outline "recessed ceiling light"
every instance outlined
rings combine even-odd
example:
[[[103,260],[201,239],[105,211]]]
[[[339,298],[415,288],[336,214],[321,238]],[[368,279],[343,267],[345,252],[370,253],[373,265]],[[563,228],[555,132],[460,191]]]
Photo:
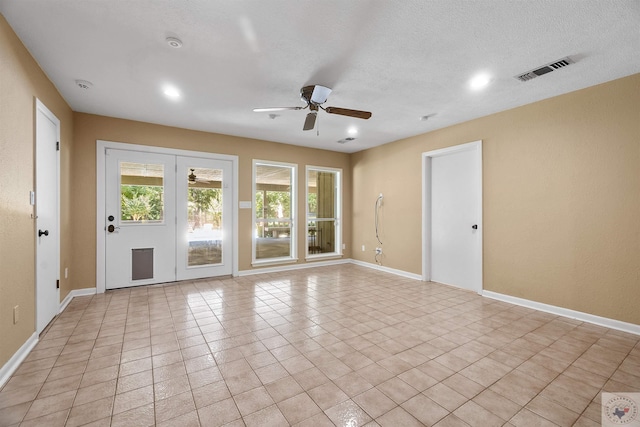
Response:
[[[491,78],[489,75],[485,74],[478,74],[469,81],[469,84],[472,90],[479,90],[484,88],[491,82]]]
[[[169,37],[165,39],[167,40],[166,41],[169,46],[176,49],[181,48],[183,44],[181,40],[175,37]]]
[[[171,86],[165,86],[163,90],[164,95],[172,99],[177,99],[180,97],[180,93],[175,87]]]
[[[357,135],[358,131],[356,127],[350,127],[347,132],[348,132],[349,135]]]

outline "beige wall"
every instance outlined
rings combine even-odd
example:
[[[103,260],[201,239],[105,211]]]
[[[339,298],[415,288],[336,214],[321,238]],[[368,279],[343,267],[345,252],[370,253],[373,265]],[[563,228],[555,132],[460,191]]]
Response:
[[[384,247],[383,265],[421,275],[421,152],[482,139],[484,143],[484,289],[624,321],[640,325],[640,82],[640,74],[351,155],[110,118],[72,112],[0,14],[0,219],[0,366],[4,365],[35,330],[35,232],[28,192],[34,188],[34,149],[35,97],[39,98],[61,120],[61,270],[69,267],[69,280],[61,274],[61,299],[72,290],[95,286],[96,139],[239,155],[239,200],[251,200],[251,160],[256,159],[299,163],[299,195],[304,193],[304,164],[343,168],[345,257],[374,263],[375,234],[372,209],[379,192],[384,194],[380,231]],[[251,211],[239,210],[239,270],[251,269]],[[13,326],[12,308],[20,305],[21,321]],[[300,198],[297,213],[304,214],[304,201]],[[304,236],[300,233],[298,246],[304,248]]]
[[[640,74],[629,77],[357,153],[352,156],[353,190],[353,258],[374,263],[375,236],[373,224],[374,202],[380,192],[384,193],[384,206],[381,211],[381,226],[384,251],[383,265],[421,275],[421,152],[483,139],[484,289],[640,325]],[[367,252],[359,251],[362,244],[366,244]]]
[[[233,155],[239,156],[239,200],[252,201],[252,159],[268,160],[298,164],[298,217],[304,218],[305,165],[341,168],[343,172],[343,189],[344,193],[343,222],[345,241],[347,248],[344,252],[344,258],[350,258],[351,214],[351,174],[348,154],[216,134],[188,130],[100,116],[76,113],[74,135],[76,143],[73,160],[74,164],[72,184],[75,205],[86,207],[72,213],[74,227],[73,254],[73,283],[76,288],[94,287],[96,280],[96,209],[96,140],[103,140]],[[252,222],[250,209],[240,209],[239,214],[239,271],[251,269],[251,244]],[[304,221],[298,221],[298,233],[299,263],[304,263]]]
[[[0,273],[0,367],[28,340],[35,330],[35,225],[31,215],[33,211],[29,201],[29,191],[34,190],[35,98],[40,99],[57,117],[61,122],[61,263],[70,263],[70,236],[72,231],[69,222],[69,171],[72,146],[73,115],[71,110],[19,40],[2,15],[0,15]],[[70,291],[70,283],[61,275],[61,299]],[[20,308],[20,321],[13,325],[13,308],[17,304]]]

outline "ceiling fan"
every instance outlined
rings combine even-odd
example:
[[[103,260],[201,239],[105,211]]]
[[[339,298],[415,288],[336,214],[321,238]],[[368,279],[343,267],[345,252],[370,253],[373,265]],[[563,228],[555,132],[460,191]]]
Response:
[[[303,128],[304,131],[311,130],[315,127],[316,120],[319,109],[326,111],[327,113],[347,116],[362,119],[370,119],[372,112],[334,107],[324,107],[322,106],[326,101],[332,89],[319,85],[309,85],[304,87],[300,90],[301,100],[307,104],[303,108],[302,106],[294,107],[255,108],[253,112],[270,112],[290,110],[303,110],[309,108],[310,111],[306,117]]]
[[[195,168],[190,168],[190,173],[188,176],[188,184],[191,185],[198,183],[198,182],[203,183],[209,184],[214,182],[214,181],[201,178],[198,178],[195,173]]]
[[[193,168],[190,169],[190,173],[188,176],[188,184],[192,185],[199,181],[195,174],[195,169]]]

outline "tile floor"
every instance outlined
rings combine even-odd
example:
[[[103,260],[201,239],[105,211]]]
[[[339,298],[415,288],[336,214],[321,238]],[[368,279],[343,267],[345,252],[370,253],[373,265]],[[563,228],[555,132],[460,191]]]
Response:
[[[333,426],[432,426],[596,426],[600,424],[600,391],[640,391],[640,337],[500,302],[446,286],[407,279],[358,266],[344,265],[219,280],[204,280],[112,291],[101,295],[75,298],[44,334],[39,343],[0,392],[0,426],[199,426]]]

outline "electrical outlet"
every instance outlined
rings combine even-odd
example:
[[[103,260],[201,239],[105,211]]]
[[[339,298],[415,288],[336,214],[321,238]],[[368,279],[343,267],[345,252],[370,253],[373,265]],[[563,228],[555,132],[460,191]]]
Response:
[[[19,319],[19,305],[15,305],[13,309],[13,323],[16,324],[18,323]]]
[[[362,250],[361,248],[362,252],[365,252],[365,245],[362,245]]]
[[[382,249],[381,247],[377,247],[375,250],[376,254],[379,255],[383,253]]]
[[[65,267],[64,274],[64,278],[67,279],[68,277],[68,269],[69,268]]]

